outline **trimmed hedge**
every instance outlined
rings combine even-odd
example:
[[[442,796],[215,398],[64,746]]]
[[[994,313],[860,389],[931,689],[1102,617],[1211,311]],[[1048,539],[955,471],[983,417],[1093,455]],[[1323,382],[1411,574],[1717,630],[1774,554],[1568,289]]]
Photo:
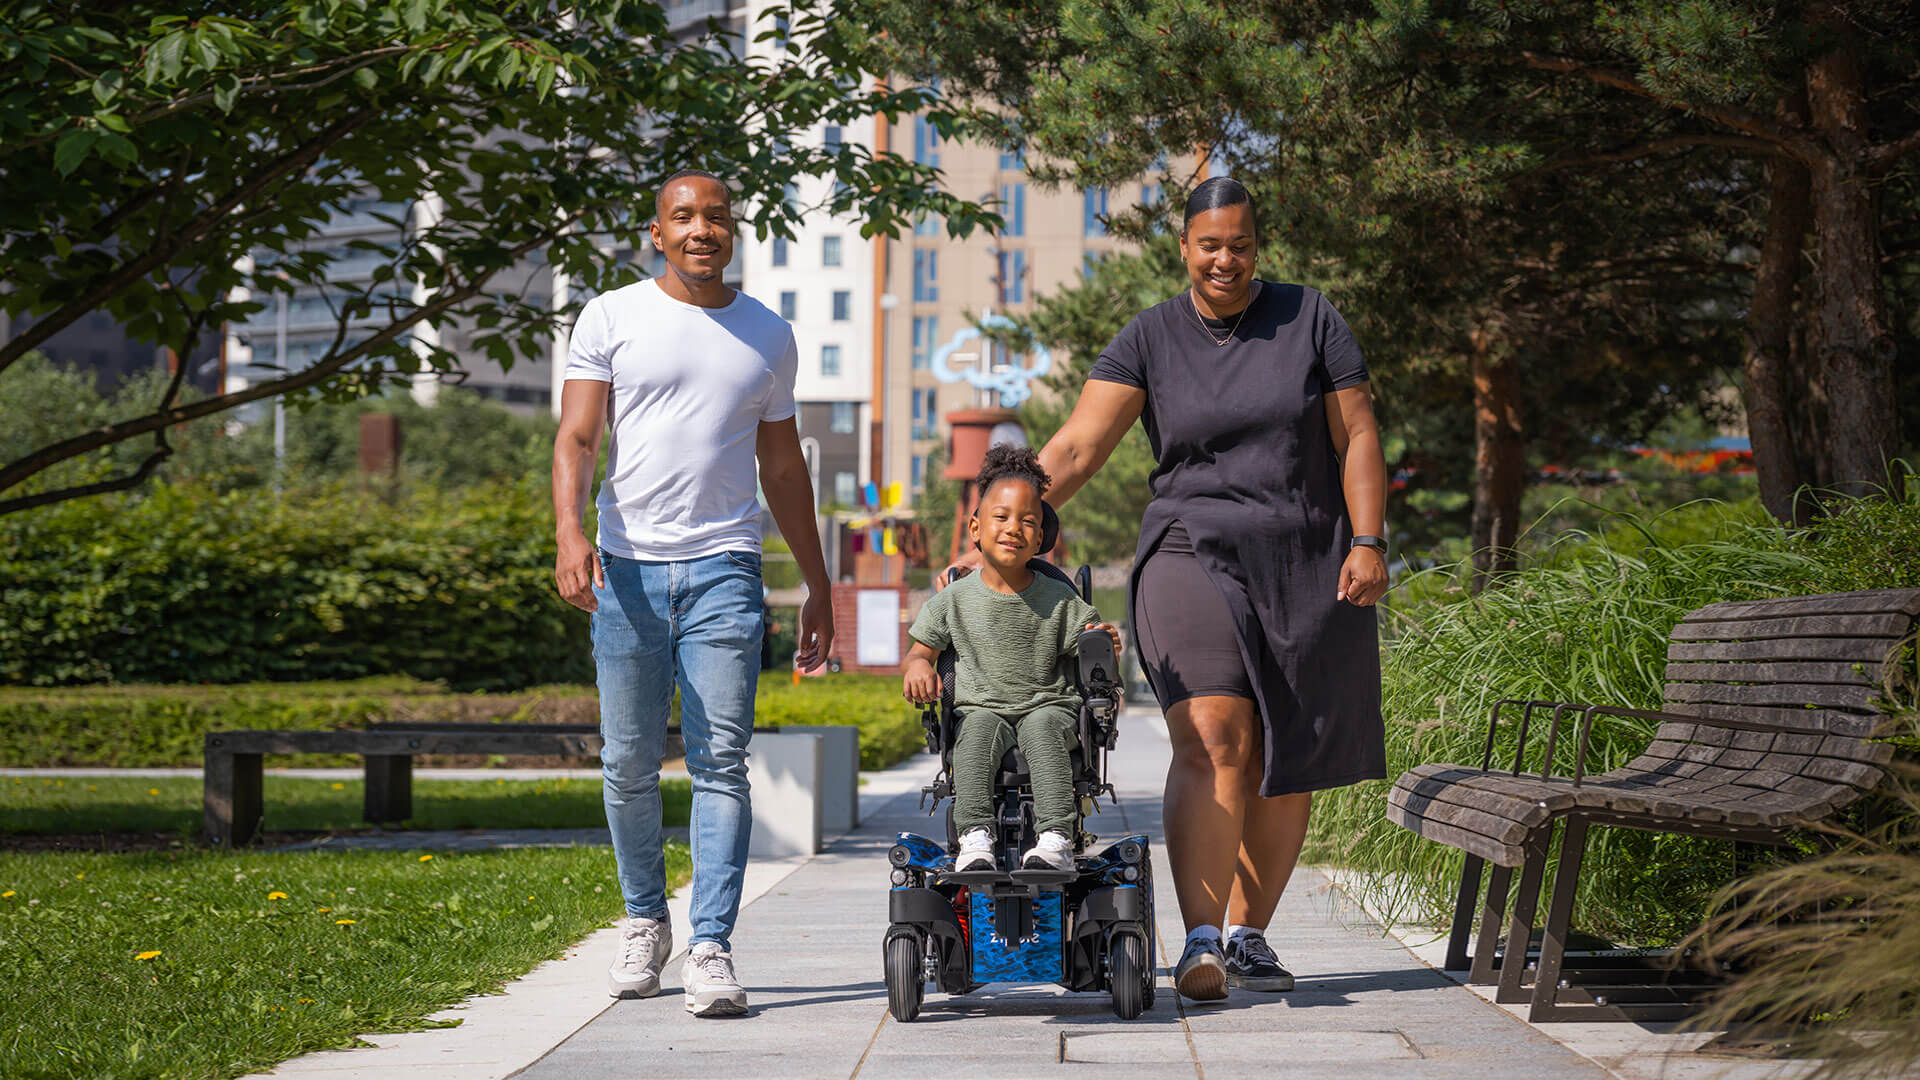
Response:
[[[372,722],[429,721],[528,723],[598,723],[598,698],[592,687],[568,685],[542,687],[518,694],[454,694],[433,683],[390,677],[349,682],[248,684],[229,686],[151,686],[0,690],[0,767],[92,766],[121,767],[199,766],[206,732],[226,729],[353,730]],[[909,757],[922,746],[917,712],[900,698],[897,679],[848,673],[803,680],[794,686],[783,672],[761,676],[755,723],[760,726],[851,724],[861,728],[862,768],[882,768]],[[301,759],[305,764],[358,764],[358,757],[316,754]]]
[[[348,487],[288,489],[285,495],[162,485],[136,495],[79,500],[0,518],[0,684],[46,686],[82,683],[224,683],[355,678],[399,673],[468,690],[501,690],[593,679],[587,617],[559,599],[552,585],[551,513],[543,486],[530,483],[392,498]]]

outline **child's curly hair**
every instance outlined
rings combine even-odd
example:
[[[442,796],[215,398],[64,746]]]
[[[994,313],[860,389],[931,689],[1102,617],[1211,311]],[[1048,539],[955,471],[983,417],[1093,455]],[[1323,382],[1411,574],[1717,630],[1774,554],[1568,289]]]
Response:
[[[976,480],[976,490],[983,498],[996,482],[1006,479],[1024,480],[1034,485],[1037,495],[1044,495],[1052,480],[1039,463],[1037,452],[1030,447],[1002,443],[989,447]]]

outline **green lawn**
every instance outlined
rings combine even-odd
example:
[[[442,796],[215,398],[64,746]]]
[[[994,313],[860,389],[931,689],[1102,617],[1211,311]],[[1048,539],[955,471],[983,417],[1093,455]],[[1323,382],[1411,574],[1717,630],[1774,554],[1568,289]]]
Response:
[[[223,852],[199,849],[126,855],[0,853],[0,1042],[0,1077],[226,1077],[240,1075],[308,1051],[352,1046],[359,1033],[425,1028],[424,1016],[517,977],[621,914],[612,856],[607,847],[509,850],[470,854],[371,851]],[[687,879],[687,849],[669,845],[669,876],[676,888]],[[581,986],[582,994],[604,993],[596,977]]]
[[[201,828],[202,788],[200,778],[84,778],[0,777],[0,838],[7,834],[130,832],[175,832],[193,836]],[[416,772],[413,787],[413,817],[400,827],[413,829],[510,828],[580,828],[605,826],[600,779],[506,780],[456,781],[424,778]],[[264,829],[271,831],[369,828],[362,818],[363,782],[357,779],[335,781],[267,775],[264,780]],[[661,781],[665,824],[678,827],[687,824],[691,793],[687,779]]]

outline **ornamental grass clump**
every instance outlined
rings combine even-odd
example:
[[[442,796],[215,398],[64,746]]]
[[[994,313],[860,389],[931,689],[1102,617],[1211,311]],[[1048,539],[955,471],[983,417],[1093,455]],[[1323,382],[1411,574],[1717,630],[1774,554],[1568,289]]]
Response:
[[[1360,873],[1388,919],[1439,926],[1449,917],[1463,855],[1391,824],[1383,813],[1391,780],[1413,766],[1436,761],[1479,766],[1490,709],[1500,699],[1538,699],[1658,707],[1668,634],[1685,612],[1715,602],[1869,588],[1920,586],[1920,501],[1861,500],[1809,531],[1777,527],[1752,504],[1695,503],[1646,520],[1622,515],[1607,529],[1562,534],[1497,586],[1474,595],[1465,563],[1423,571],[1398,585],[1383,622],[1382,674],[1388,779],[1323,793],[1315,801],[1313,856]],[[1576,926],[1625,944],[1668,945],[1695,929],[1715,893],[1736,875],[1731,845],[1709,839],[1600,828],[1590,837],[1574,914]],[[1585,771],[1592,774],[1624,764],[1650,742],[1656,723],[1625,717],[1599,717],[1594,725]],[[1564,718],[1552,768],[1570,775],[1576,750],[1575,717]],[[1493,760],[1513,766],[1518,712],[1504,716]],[[1536,712],[1525,767],[1539,771],[1550,712]]]
[[[1740,973],[1711,1002],[1694,1026],[1719,1029],[1743,1022],[1793,1028],[1799,1049],[1820,1060],[1812,1078],[1906,1076],[1920,1061],[1920,768],[1902,762],[1882,795],[1884,822],[1874,829],[1831,833],[1834,850],[1813,859],[1772,869],[1723,889],[1708,922],[1689,939],[1709,961],[1730,966]]]

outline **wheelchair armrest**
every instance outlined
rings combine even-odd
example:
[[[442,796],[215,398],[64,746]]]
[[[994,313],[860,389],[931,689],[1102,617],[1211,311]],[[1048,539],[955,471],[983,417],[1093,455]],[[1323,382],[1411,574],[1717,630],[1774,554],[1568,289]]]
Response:
[[[1118,664],[1111,636],[1104,629],[1090,628],[1081,631],[1077,639],[1077,659],[1080,685],[1089,694],[1103,693],[1120,684]]]

